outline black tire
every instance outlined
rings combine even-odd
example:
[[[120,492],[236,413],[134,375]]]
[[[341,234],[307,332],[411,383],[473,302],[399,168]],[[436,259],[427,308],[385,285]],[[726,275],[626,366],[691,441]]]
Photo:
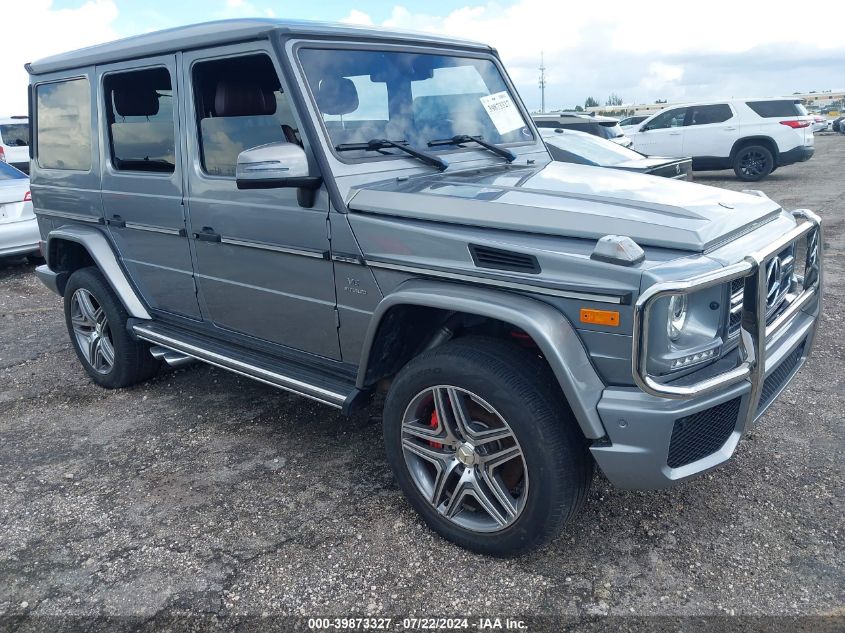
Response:
[[[35,254],[26,255],[27,262],[32,265],[40,265],[45,263],[45,259],[41,255]]]
[[[66,324],[71,342],[80,362],[94,382],[105,388],[118,388],[130,386],[149,379],[157,373],[160,367],[160,361],[151,356],[148,344],[132,339],[127,330],[128,314],[100,271],[95,266],[78,270],[72,274],[67,283],[64,294],[64,308]],[[74,297],[79,290],[89,294],[93,307],[102,310],[97,313],[105,316],[104,320],[101,324],[102,332],[98,336],[102,348],[102,339],[106,338],[111,343],[113,360],[109,369],[101,366],[98,370],[86,356],[82,349],[73,321]],[[91,328],[81,327],[86,330]]]
[[[750,144],[742,147],[737,151],[734,159],[733,168],[737,177],[741,180],[749,182],[758,181],[769,175],[774,169],[774,158],[770,149],[762,145]]]
[[[386,397],[383,420],[387,457],[399,484],[412,506],[437,533],[462,547],[482,553],[500,556],[515,555],[545,544],[557,535],[562,526],[577,514],[584,502],[592,480],[594,465],[585,440],[551,372],[535,353],[500,339],[468,337],[451,341],[412,360],[396,376]],[[423,495],[410,471],[403,449],[403,419],[412,402],[419,402],[418,396],[427,389],[438,385],[448,385],[479,395],[496,410],[506,422],[522,451],[528,483],[521,511],[510,525],[492,533],[467,529],[447,518]],[[467,469],[479,466],[460,466]]]

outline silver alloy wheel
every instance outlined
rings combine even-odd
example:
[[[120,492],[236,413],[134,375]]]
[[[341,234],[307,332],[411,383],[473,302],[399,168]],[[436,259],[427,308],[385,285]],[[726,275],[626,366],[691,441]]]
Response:
[[[512,525],[524,508],[528,493],[528,470],[521,447],[509,425],[495,409],[476,394],[457,387],[442,385],[423,390],[412,399],[402,419],[401,438],[404,459],[412,478],[420,492],[443,517],[466,529],[479,532],[495,532]]]
[[[82,355],[91,367],[100,374],[108,374],[112,370],[115,360],[115,354],[109,324],[104,311],[102,307],[91,292],[83,288],[78,288],[71,297],[70,309],[72,329]]]

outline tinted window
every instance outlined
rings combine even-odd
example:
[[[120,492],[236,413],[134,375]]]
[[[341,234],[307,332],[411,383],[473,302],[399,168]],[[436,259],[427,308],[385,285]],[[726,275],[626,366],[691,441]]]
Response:
[[[0,125],[0,141],[7,146],[20,147],[29,145],[30,132],[28,123],[16,123],[14,124],[8,124]]]
[[[716,104],[718,105],[695,106],[690,108],[691,114],[688,125],[701,125],[719,123],[729,120],[733,115],[733,113],[727,104]]]
[[[688,108],[679,108],[664,112],[656,116],[651,122],[647,124],[647,129],[662,129],[682,126]]]
[[[494,143],[530,140],[532,136],[517,105],[496,65],[490,60],[454,56],[386,51],[359,51],[309,48],[300,50],[300,59],[312,94],[333,146],[367,141],[382,138],[406,142],[412,146],[431,151],[454,151],[455,145],[428,146],[428,141],[447,139],[459,134],[479,135]],[[373,152],[349,150],[343,154],[349,158],[374,156]],[[381,153],[397,153],[388,149]]]
[[[802,116],[807,113],[802,104],[789,100],[777,100],[773,101],[769,101],[747,102],[747,105],[760,116],[765,118]]]
[[[0,181],[7,180],[24,179],[28,177],[22,172],[8,164],[4,162],[0,161]]]
[[[281,91],[280,83],[270,58],[262,54],[197,63],[194,67],[193,78],[202,167],[208,174],[229,177],[234,177],[238,153],[247,149],[272,142],[301,142],[287,98]]]
[[[170,73],[164,68],[146,70],[108,75],[104,81],[105,103],[112,163],[117,170],[147,171],[173,173],[175,163],[175,137]]]
[[[91,168],[91,110],[90,91],[88,79],[83,78],[41,85],[37,86],[37,157],[39,165],[44,168],[87,171]]]

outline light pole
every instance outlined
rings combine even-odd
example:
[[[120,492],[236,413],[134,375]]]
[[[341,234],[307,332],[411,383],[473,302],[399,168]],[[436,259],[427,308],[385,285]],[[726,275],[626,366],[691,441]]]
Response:
[[[540,74],[539,77],[539,83],[541,99],[541,113],[545,113],[545,91],[546,83],[545,74],[544,55],[541,50],[541,63],[539,67]]]

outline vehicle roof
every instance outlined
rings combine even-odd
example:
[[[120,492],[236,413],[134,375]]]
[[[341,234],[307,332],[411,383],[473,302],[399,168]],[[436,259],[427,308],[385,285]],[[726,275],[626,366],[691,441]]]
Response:
[[[41,74],[81,67],[229,43],[267,38],[273,32],[287,35],[327,37],[361,40],[397,41],[415,43],[430,43],[493,51],[490,46],[474,41],[416,32],[388,30],[379,28],[321,22],[251,18],[241,19],[221,20],[173,28],[135,36],[47,57],[25,65],[30,74]]]

